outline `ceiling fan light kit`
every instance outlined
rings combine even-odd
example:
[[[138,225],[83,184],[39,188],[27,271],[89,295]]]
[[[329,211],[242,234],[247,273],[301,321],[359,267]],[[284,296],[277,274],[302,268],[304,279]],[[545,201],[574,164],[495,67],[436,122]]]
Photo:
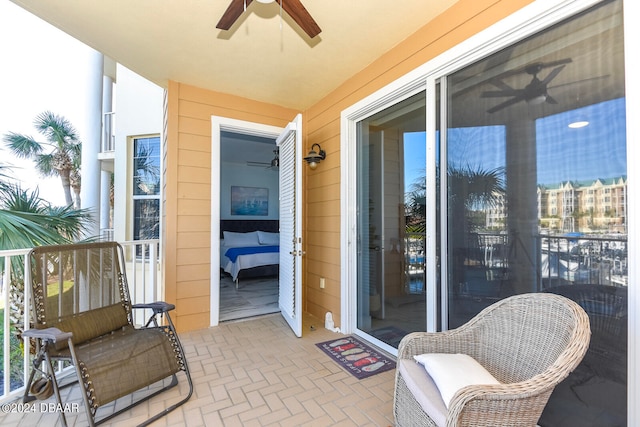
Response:
[[[284,11],[291,16],[291,17],[310,38],[313,38],[319,34],[321,30],[317,23],[303,5],[300,0],[255,0],[260,3],[265,4],[277,2]],[[229,30],[237,20],[246,10],[247,6],[251,4],[252,0],[232,0],[231,2],[216,26],[216,28],[223,30]]]

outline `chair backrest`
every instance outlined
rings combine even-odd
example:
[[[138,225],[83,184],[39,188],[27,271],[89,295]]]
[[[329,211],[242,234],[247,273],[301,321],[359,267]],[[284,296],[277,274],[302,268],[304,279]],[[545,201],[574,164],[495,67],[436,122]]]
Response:
[[[125,275],[123,271],[123,254],[121,246],[114,242],[98,242],[67,245],[45,246],[34,248],[30,253],[30,281],[32,293],[34,327],[39,328],[56,327],[63,331],[74,332],[73,341],[77,344],[125,326],[131,323],[131,303]]]
[[[475,358],[501,382],[510,383],[526,380],[551,368],[557,371],[561,380],[579,364],[588,348],[590,333],[588,316],[580,306],[567,298],[557,295],[542,293],[532,293],[509,297],[488,307],[471,320],[468,326],[475,329],[473,336],[477,339],[470,348],[470,354]]]

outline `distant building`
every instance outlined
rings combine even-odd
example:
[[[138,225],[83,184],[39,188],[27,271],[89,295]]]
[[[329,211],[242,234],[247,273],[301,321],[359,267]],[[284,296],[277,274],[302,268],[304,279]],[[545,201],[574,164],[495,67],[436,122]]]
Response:
[[[538,185],[538,210],[542,227],[561,232],[586,231],[601,231],[626,233],[626,203],[627,180],[625,176],[603,179],[599,178],[586,181],[567,181],[553,185]]]
[[[594,232],[599,231],[621,233],[626,233],[627,215],[627,179],[625,175],[620,177],[582,181],[567,181],[550,185],[538,185],[537,192],[537,202],[538,216],[541,228],[556,232]],[[491,208],[486,210],[486,227],[491,230],[502,229],[506,223],[507,209],[504,196],[500,194],[495,194],[496,203]]]

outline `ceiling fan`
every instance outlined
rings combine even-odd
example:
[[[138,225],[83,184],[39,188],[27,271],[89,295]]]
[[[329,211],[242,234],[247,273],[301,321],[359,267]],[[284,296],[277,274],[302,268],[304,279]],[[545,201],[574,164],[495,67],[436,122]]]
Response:
[[[300,0],[255,0],[261,3],[269,3],[276,1],[286,13],[288,13],[291,17],[305,32],[312,39],[322,31],[316,22],[302,4]],[[229,30],[246,9],[247,6],[252,3],[252,0],[232,0],[227,9],[216,26],[216,28],[224,30]]]
[[[481,98],[507,97],[511,98],[487,110],[488,113],[493,113],[522,101],[535,105],[541,104],[545,102],[551,104],[557,104],[557,102],[548,92],[548,85],[564,68],[568,63],[572,62],[571,57],[559,60],[545,63],[541,62],[530,64],[521,69],[510,72],[492,80],[491,83],[500,90],[494,91],[486,91],[481,94]],[[514,89],[502,80],[504,77],[525,72],[532,76],[532,80],[522,89]],[[554,68],[541,81],[537,75],[543,70],[548,68]]]
[[[246,162],[247,166],[258,167],[264,167],[265,169],[274,170],[278,170],[279,166],[279,149],[274,149],[273,152],[275,156],[270,162],[264,162],[248,161]]]

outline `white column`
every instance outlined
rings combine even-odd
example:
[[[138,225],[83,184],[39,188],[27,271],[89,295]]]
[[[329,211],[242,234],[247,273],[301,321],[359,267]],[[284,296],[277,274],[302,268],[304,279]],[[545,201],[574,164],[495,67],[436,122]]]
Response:
[[[536,129],[534,120],[525,119],[510,121],[506,127],[506,187],[507,204],[509,211],[507,221],[509,233],[509,278],[516,294],[537,291],[540,250],[537,245],[538,226],[537,201]]]
[[[91,210],[92,220],[85,233],[86,237],[99,236],[100,200],[100,181],[101,169],[98,157],[101,145],[103,80],[104,60],[103,55],[96,51],[92,51],[88,58],[87,65],[87,79],[85,83],[85,97],[86,115],[80,134],[82,142],[81,197],[81,208]]]
[[[101,163],[100,190],[100,230],[103,230],[114,227],[110,220],[112,216],[110,200],[111,188],[111,174],[113,171],[113,161]],[[113,114],[108,115],[110,126],[106,126],[107,113],[113,113],[113,78],[104,74],[103,78],[102,95],[102,126],[101,130],[102,140],[102,147],[105,149],[109,148],[114,149],[111,142],[114,120]]]

